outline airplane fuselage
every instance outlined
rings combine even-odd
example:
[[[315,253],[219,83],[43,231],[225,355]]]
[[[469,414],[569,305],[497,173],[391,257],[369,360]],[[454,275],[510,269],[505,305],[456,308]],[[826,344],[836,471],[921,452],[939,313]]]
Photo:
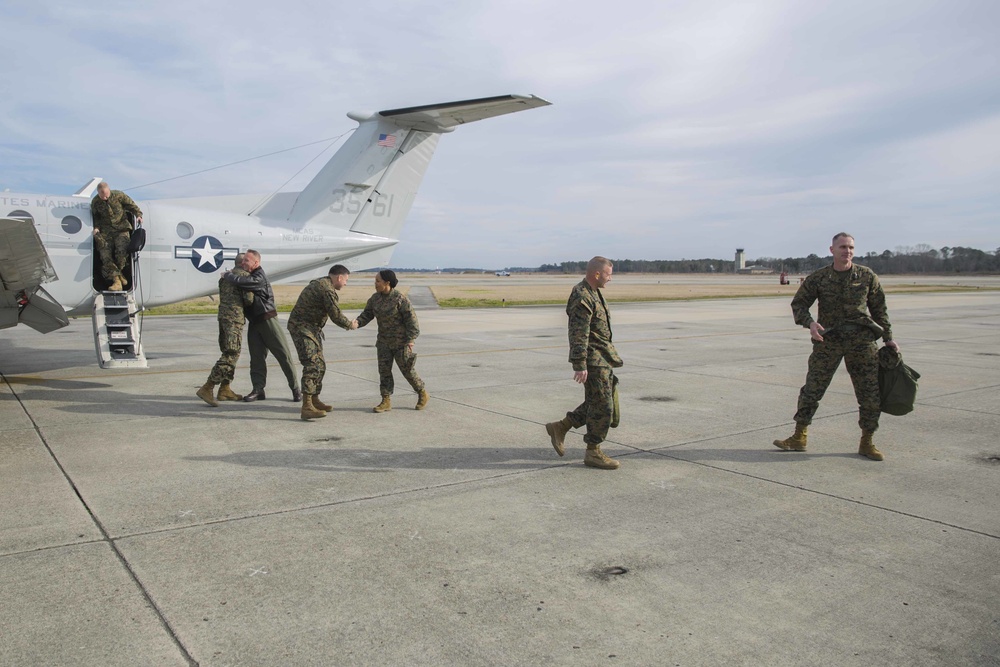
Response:
[[[295,227],[287,221],[202,207],[210,199],[201,199],[196,206],[186,206],[177,201],[136,201],[143,211],[143,226],[147,235],[146,245],[139,258],[140,283],[137,298],[149,307],[216,293],[221,272],[230,267],[238,251],[252,248],[261,253],[263,265],[273,281],[324,274],[320,269],[340,262],[355,270],[385,263],[396,240],[332,228]],[[0,199],[0,216],[31,220],[46,248],[59,279],[47,285],[48,292],[72,315],[89,314],[95,290],[92,284],[94,243],[89,199],[4,192]],[[230,203],[234,198],[218,198]]]

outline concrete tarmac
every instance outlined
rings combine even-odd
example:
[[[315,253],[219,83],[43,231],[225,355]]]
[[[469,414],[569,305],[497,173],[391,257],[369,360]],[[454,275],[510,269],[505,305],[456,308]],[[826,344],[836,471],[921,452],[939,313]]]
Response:
[[[582,433],[570,434],[565,459],[554,454],[543,427],[583,400],[568,363],[564,313],[560,307],[421,311],[418,369],[432,397],[427,411],[414,411],[415,396],[399,375],[390,413],[372,414],[378,395],[373,326],[351,333],[327,326],[328,368],[322,398],[336,407],[325,419],[303,422],[277,365],[270,365],[266,401],[209,407],[194,396],[218,355],[214,317],[146,317],[142,333],[149,369],[108,371],[98,369],[88,319],[43,337],[22,326],[0,332],[0,665],[1000,665],[1000,292],[889,296],[890,316],[906,362],[922,374],[916,412],[903,417],[884,416],[875,441],[887,457],[881,464],[857,456],[857,408],[846,370],[840,369],[811,428],[807,453],[780,452],[771,441],[788,436],[810,346],[807,332],[793,325],[786,297],[611,305],[616,343],[627,365],[620,370],[622,421],[604,447],[622,465],[616,472],[584,468]],[[233,388],[249,391],[248,360],[244,352]]]

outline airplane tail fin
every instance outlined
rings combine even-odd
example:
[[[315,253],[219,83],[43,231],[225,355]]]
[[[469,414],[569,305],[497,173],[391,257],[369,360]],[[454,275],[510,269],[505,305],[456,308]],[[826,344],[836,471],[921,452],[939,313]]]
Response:
[[[397,239],[437,145],[440,135],[466,123],[551,104],[544,99],[534,96],[507,95],[495,97],[382,111],[377,113],[353,112],[347,115],[361,125],[297,197],[288,215],[288,221],[303,229],[331,227],[382,238]]]

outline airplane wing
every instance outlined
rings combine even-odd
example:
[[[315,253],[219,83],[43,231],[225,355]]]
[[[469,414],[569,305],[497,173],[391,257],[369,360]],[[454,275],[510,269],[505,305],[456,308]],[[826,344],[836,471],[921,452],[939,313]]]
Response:
[[[399,109],[380,111],[379,115],[386,118],[399,125],[429,132],[447,132],[462,124],[532,108],[550,105],[552,103],[533,95],[506,95],[501,96]]]
[[[0,218],[0,329],[24,323],[41,332],[46,333],[68,325],[68,319],[63,308],[51,298],[41,285],[58,278],[32,221],[10,218]]]

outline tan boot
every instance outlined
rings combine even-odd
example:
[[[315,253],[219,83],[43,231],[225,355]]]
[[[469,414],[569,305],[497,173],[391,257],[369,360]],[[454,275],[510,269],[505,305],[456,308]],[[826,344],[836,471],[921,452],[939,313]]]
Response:
[[[793,435],[783,440],[774,440],[773,444],[779,448],[788,451],[805,451],[807,446],[807,441],[808,425],[800,424],[796,423],[795,431]]]
[[[316,408],[325,412],[330,412],[333,408],[329,405],[321,401],[320,402],[319,394],[315,394],[312,399],[313,405]]]
[[[619,462],[609,457],[603,453],[598,445],[588,446],[584,461],[585,466],[608,470],[613,470],[619,468]]]
[[[215,398],[214,391],[215,383],[207,382],[196,392],[196,395],[209,405],[213,407],[218,407],[218,403]]]
[[[112,291],[122,291],[123,287],[122,288],[121,278],[116,276],[114,280],[107,290]]]
[[[123,289],[128,286],[129,282],[128,281],[124,276],[120,276],[120,281]]]
[[[564,439],[566,435],[572,427],[572,425],[567,418],[563,418],[562,420],[546,424],[545,428],[550,437],[552,445],[558,455],[563,457],[565,452]]]
[[[220,385],[217,394],[217,401],[241,401],[244,396],[234,393],[231,389],[229,382]]]
[[[884,461],[884,456],[875,446],[872,441],[873,431],[863,430],[859,446],[859,455],[860,455],[875,461]]]
[[[426,406],[430,398],[428,392],[425,390],[421,390],[418,395],[418,401],[414,409],[417,410],[423,410]]]
[[[391,408],[391,400],[390,396],[386,395],[381,397],[382,399],[379,405],[378,405],[373,408],[373,412],[378,413],[389,411]]]
[[[309,394],[303,394],[302,405],[300,416],[304,420],[320,418],[327,416],[325,412],[316,408],[313,403],[313,397]]]

